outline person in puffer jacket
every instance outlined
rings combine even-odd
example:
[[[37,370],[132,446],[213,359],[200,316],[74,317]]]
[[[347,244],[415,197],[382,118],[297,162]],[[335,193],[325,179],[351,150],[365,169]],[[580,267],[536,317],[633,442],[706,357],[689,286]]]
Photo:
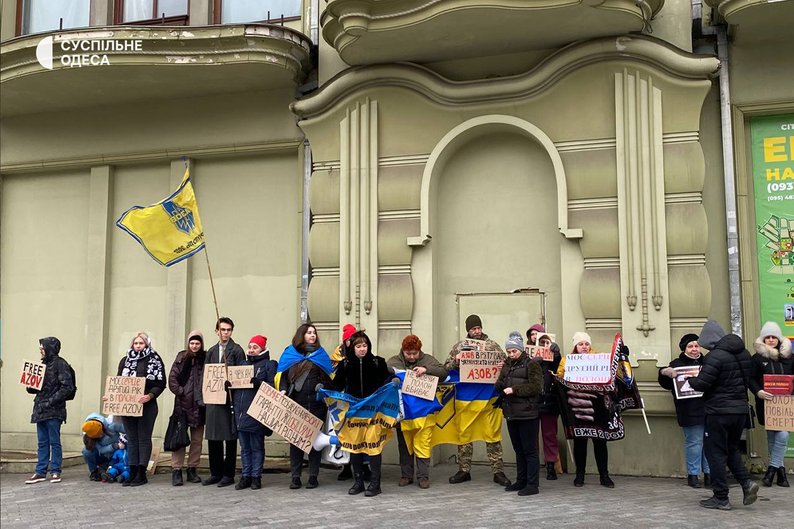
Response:
[[[792,358],[791,341],[783,335],[781,330],[777,323],[770,321],[764,324],[758,337],[754,343],[755,353],[752,358],[755,365],[755,376],[751,377],[749,383],[750,389],[755,397],[756,411],[759,424],[765,425],[764,402],[773,400],[773,394],[764,390],[764,375],[794,375],[794,359]],[[766,473],[762,480],[762,484],[770,487],[776,476],[778,486],[789,487],[784,464],[784,459],[789,437],[789,431],[777,431],[766,429],[769,455],[769,465]]]
[[[85,419],[82,428],[84,448],[81,453],[88,467],[90,481],[101,481],[101,467],[108,464],[118,446],[120,435],[124,433],[123,424],[114,422],[111,418],[107,418],[98,413],[91,413]]]
[[[699,375],[688,379],[690,386],[696,391],[704,392],[706,420],[706,433],[705,450],[711,472],[713,496],[700,502],[700,506],[711,509],[730,510],[729,493],[725,469],[727,465],[743,489],[743,505],[750,505],[756,501],[759,486],[750,479],[739,449],[739,442],[748,418],[749,406],[747,392],[749,380],[754,374],[753,362],[740,337],[734,334],[727,334],[716,321],[708,320],[700,332],[698,340],[700,346],[710,351],[705,357]]]
[[[538,495],[539,471],[538,442],[539,422],[539,398],[543,389],[543,374],[539,363],[528,358],[521,335],[518,331],[512,331],[505,344],[507,358],[494,386],[500,397],[501,405],[506,421],[511,442],[516,455],[517,476],[515,482],[505,487],[505,491],[517,491],[519,496]]]
[[[126,437],[122,433],[119,438],[118,447],[113,453],[107,470],[102,476],[101,482],[113,482],[117,481],[123,484],[129,481],[130,477],[130,471],[128,463],[128,456],[126,448]]]

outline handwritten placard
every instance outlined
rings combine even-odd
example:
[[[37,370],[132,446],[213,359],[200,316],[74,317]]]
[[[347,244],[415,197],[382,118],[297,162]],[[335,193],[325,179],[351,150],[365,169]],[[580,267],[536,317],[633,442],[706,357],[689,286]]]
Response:
[[[765,426],[768,431],[794,431],[794,396],[790,395],[777,395],[771,400],[764,400],[765,412]]]
[[[405,372],[405,378],[401,389],[403,394],[412,395],[427,400],[435,400],[436,390],[439,381],[439,377],[431,375],[425,374],[421,376],[417,375],[412,369]]]
[[[320,431],[323,421],[296,402],[267,384],[261,384],[248,410],[247,414],[283,437],[286,441],[307,453],[312,449],[312,444]]]
[[[106,415],[140,417],[143,413],[143,405],[137,401],[144,395],[146,378],[142,377],[108,376],[106,380],[105,397],[103,400],[102,415]]]
[[[765,391],[774,395],[791,395],[794,388],[794,376],[790,375],[783,375],[763,374],[764,390]]]
[[[612,359],[612,353],[591,353],[589,354],[570,354],[566,356],[564,380],[571,383],[584,384],[609,384],[612,379],[611,369]]]
[[[243,365],[239,366],[229,366],[227,369],[227,373],[228,379],[231,384],[231,389],[236,389],[253,388],[251,381],[253,377],[253,365]]]
[[[497,351],[472,351],[462,350],[460,360],[460,382],[466,382],[488,384],[494,384],[498,376],[501,364],[504,360],[503,355]]]
[[[528,356],[531,358],[538,358],[543,361],[547,361],[552,362],[554,357],[550,347],[534,346],[529,346],[527,349]]]
[[[697,377],[701,369],[701,366],[689,366],[685,367],[681,367],[673,368],[675,375],[673,378],[673,382],[675,397],[677,399],[699,398],[703,396],[703,392],[695,391],[689,384],[688,379],[692,377]]]
[[[227,397],[224,384],[227,379],[225,364],[220,363],[205,364],[202,385],[202,397],[205,404],[218,404],[222,405],[226,403]]]
[[[20,383],[26,387],[40,390],[42,386],[45,372],[46,370],[46,365],[42,363],[25,360],[24,359],[21,374]]]

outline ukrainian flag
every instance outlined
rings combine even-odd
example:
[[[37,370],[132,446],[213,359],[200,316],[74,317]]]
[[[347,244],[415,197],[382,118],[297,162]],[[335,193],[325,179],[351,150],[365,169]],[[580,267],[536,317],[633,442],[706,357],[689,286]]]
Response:
[[[149,206],[135,206],[124,212],[115,224],[132,236],[156,262],[167,267],[186,259],[203,249],[205,245],[204,234],[199,215],[197,204],[188,169],[186,169],[182,182],[173,194],[159,202]]]
[[[437,389],[435,399],[429,400],[401,393],[401,400],[403,416],[400,426],[409,453],[414,454],[421,458],[431,458],[432,440],[433,432],[436,426],[436,413],[442,410],[444,406],[445,391]],[[395,375],[404,383],[405,371],[397,371]]]
[[[459,381],[459,371],[451,370],[445,383],[439,385],[439,391],[443,392],[441,397],[442,409],[435,414],[436,427],[433,431],[431,446],[439,444],[454,444],[459,445],[477,441],[494,442],[501,441],[501,432],[503,415],[501,409],[493,406],[497,396],[495,388],[492,384],[463,383]]]
[[[399,415],[399,392],[397,387],[391,383],[387,383],[370,396],[363,399],[356,398],[346,393],[321,389],[318,396],[324,399],[329,408],[329,413],[338,420],[336,433],[342,449],[352,453],[364,453],[370,455],[377,455],[381,453],[385,445],[394,434],[394,428],[397,423]]]

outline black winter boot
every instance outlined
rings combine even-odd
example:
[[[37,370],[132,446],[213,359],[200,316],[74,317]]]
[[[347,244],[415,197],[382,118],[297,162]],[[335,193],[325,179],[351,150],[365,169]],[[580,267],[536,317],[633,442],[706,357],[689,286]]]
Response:
[[[381,492],[380,480],[380,476],[375,477],[374,473],[365,492],[365,496],[369,497],[378,496]]]
[[[783,487],[790,487],[789,483],[787,479],[786,472],[785,468],[781,466],[777,470],[777,485]]]
[[[252,479],[251,477],[243,476],[237,483],[235,486],[235,490],[241,490],[245,489],[250,488],[252,483]]]
[[[137,465],[138,471],[135,479],[131,480],[130,486],[135,487],[144,485],[148,483],[148,480],[146,474],[146,465]]]
[[[555,469],[555,463],[553,462],[547,462],[546,464],[547,470],[547,474],[546,479],[549,480],[557,480],[557,477]]]
[[[712,483],[710,474],[706,473],[704,473],[703,478],[703,486],[706,488],[711,488]]]
[[[762,480],[762,484],[767,487],[771,487],[777,472],[777,468],[775,467],[769,466]]]
[[[176,470],[172,470],[172,486],[181,486],[183,485],[183,481],[182,470],[180,469],[174,469]]]
[[[255,477],[251,478],[251,484],[250,489],[255,490],[261,489],[262,485],[261,484],[261,477]]]
[[[201,479],[196,471],[196,467],[187,467],[187,477],[185,481],[189,483],[201,483]]]
[[[688,475],[687,480],[687,485],[693,488],[702,488],[702,485],[699,480],[698,475]]]
[[[129,465],[130,471],[130,476],[128,480],[122,483],[122,486],[125,487],[132,486],[133,480],[137,479],[139,466],[137,465]]]
[[[348,495],[355,495],[359,494],[365,490],[363,475],[362,473],[355,473],[354,476],[354,483],[352,487],[348,491]]]

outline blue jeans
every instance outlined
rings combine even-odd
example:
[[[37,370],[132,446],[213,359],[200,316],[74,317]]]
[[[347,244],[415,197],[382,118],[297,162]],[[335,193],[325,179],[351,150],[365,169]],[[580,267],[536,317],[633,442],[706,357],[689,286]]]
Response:
[[[789,431],[767,431],[767,436],[769,455],[769,466],[779,468],[784,466],[784,459],[789,436]]]
[[[37,457],[38,459],[35,472],[42,476],[46,476],[48,469],[52,473],[60,473],[62,462],[62,447],[60,437],[60,433],[62,421],[59,419],[49,419],[36,423],[37,429],[38,446]]]
[[[101,466],[105,466],[109,462],[108,458],[102,456],[97,448],[91,451],[86,448],[82,448],[82,453],[84,460],[88,467],[89,473],[93,473],[95,470]]]
[[[238,436],[240,443],[240,449],[242,472],[242,477],[250,477],[257,478],[261,477],[264,460],[264,433],[257,433],[253,432],[239,431]]]
[[[702,472],[704,474],[710,474],[709,466],[703,449],[705,425],[682,427],[685,439],[685,451],[687,470],[688,475],[698,475]]]

